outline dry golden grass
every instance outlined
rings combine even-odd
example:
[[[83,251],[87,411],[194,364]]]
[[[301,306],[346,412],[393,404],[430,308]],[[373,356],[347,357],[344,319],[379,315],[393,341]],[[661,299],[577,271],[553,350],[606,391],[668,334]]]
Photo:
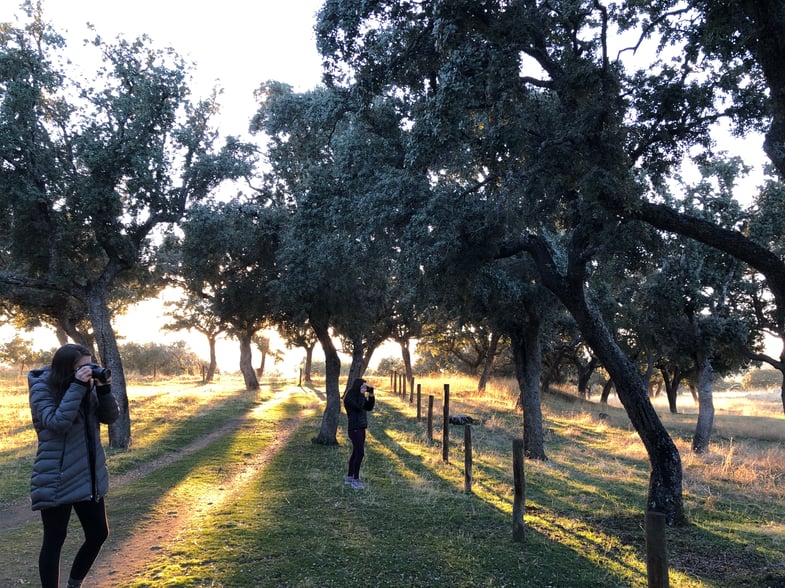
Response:
[[[785,502],[785,423],[779,389],[749,391],[739,390],[714,392],[715,420],[710,451],[699,456],[690,450],[698,410],[690,395],[681,395],[678,400],[679,414],[672,415],[663,396],[653,399],[653,405],[673,437],[682,458],[685,495],[704,495],[707,486],[719,484],[731,491],[745,494],[752,501],[771,499]],[[576,397],[573,390],[565,389],[560,392],[574,401],[548,395],[543,404],[544,427],[547,435],[556,428],[561,436],[575,437],[590,431],[605,452],[619,459],[647,460],[646,450],[614,394],[607,405],[584,401]],[[517,383],[511,379],[494,379],[481,398],[476,391],[476,380],[465,376],[421,378],[419,383],[436,396],[435,408],[441,409],[444,382],[450,382],[451,413],[462,412],[470,414],[481,407],[491,415],[484,423],[484,429],[510,429],[508,411],[515,408],[519,393]],[[620,480],[625,476],[624,466],[619,467]],[[598,418],[598,413],[605,413],[609,418]],[[495,414],[494,407],[504,410]]]
[[[27,389],[19,385],[5,385],[0,392],[0,452],[16,451],[23,447],[28,447],[35,442],[35,438],[30,436],[30,412]]]

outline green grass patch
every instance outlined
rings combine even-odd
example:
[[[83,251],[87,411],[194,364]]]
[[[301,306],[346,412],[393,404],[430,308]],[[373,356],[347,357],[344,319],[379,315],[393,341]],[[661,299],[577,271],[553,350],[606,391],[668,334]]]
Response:
[[[110,457],[111,468],[123,471],[177,449],[231,421],[232,431],[192,454],[112,490],[108,500],[112,536],[108,548],[123,557],[126,543],[154,531],[143,550],[144,566],[118,585],[137,588],[170,586],[255,587],[402,586],[647,587],[643,519],[648,482],[648,465],[642,444],[619,409],[545,396],[546,463],[526,461],[527,498],[525,543],[512,542],[512,440],[521,435],[521,417],[510,398],[493,394],[480,398],[454,387],[452,413],[463,412],[483,420],[473,427],[473,482],[471,494],[464,491],[463,427],[451,426],[449,462],[442,461],[441,410],[437,400],[433,442],[427,439],[426,420],[415,420],[415,407],[377,387],[379,399],[371,421],[362,476],[368,487],[362,492],[342,484],[350,448],[341,425],[338,447],[310,443],[320,425],[323,406],[314,394],[290,385],[279,398],[271,387],[256,395],[228,387],[202,395],[186,386],[166,393],[139,394],[134,448]],[[749,439],[732,434],[716,438],[708,455],[696,456],[689,451],[691,433],[686,416],[678,415],[667,420],[684,462],[684,499],[691,526],[667,531],[671,586],[717,588],[785,586],[784,548],[785,464],[780,444],[764,435]],[[0,580],[12,579],[14,584],[34,583],[40,522],[2,536],[15,553],[0,556],[0,568],[13,570]],[[743,430],[755,429],[746,421],[766,417],[745,417]]]

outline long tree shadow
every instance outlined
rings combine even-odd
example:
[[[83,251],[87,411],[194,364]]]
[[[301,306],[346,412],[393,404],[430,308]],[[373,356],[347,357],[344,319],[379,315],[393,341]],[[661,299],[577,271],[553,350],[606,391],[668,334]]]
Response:
[[[111,554],[114,545],[121,544],[147,526],[154,524],[160,525],[161,510],[165,497],[175,488],[184,485],[205,462],[227,463],[226,450],[256,411],[263,410],[273,396],[261,401],[257,392],[239,391],[211,404],[204,409],[174,424],[166,424],[156,434],[165,436],[167,442],[162,442],[128,466],[120,476],[114,471],[107,501],[107,508],[112,532],[104,553]],[[16,551],[15,562],[35,562],[40,544],[39,515],[26,506],[25,511],[14,526],[3,529],[2,543],[7,546],[13,545]],[[21,572],[15,564],[12,569],[4,569],[0,575],[0,586],[22,583],[35,583],[37,572],[33,566],[24,566]],[[68,541],[63,551],[63,562],[73,559],[78,542]],[[76,517],[72,517],[70,536],[82,536]],[[302,408],[297,406],[283,414],[284,418]],[[172,513],[162,515],[174,519],[179,513]],[[146,545],[145,550],[149,556],[150,545]]]
[[[472,507],[460,511],[458,517],[450,517],[455,530],[465,533],[474,533],[479,531],[475,522],[480,505],[489,512],[495,529],[480,532],[507,533],[512,541],[512,458],[510,453],[510,469],[503,472],[499,466],[489,467],[480,461],[474,461],[476,489],[483,488],[484,492],[472,492],[466,501]],[[454,493],[464,493],[464,474],[463,455],[458,435],[451,434],[450,461],[437,469],[432,466],[433,459],[413,452],[404,447],[384,430],[374,432],[373,437],[392,453],[403,457],[400,461],[417,476],[438,479],[440,484]],[[601,534],[589,536],[573,525],[562,525],[558,520],[547,529],[542,526],[527,525],[527,547],[549,544],[549,549],[554,549],[556,545],[581,557],[585,554],[600,549],[604,551],[605,560],[614,559],[614,568],[625,571],[623,575],[640,575],[642,570],[633,568],[622,557],[616,557],[600,543],[606,541]],[[436,438],[430,443],[432,452],[441,455],[442,442]],[[509,485],[503,488],[497,483],[492,485],[484,483],[482,479],[509,480]],[[570,502],[570,498],[560,498],[558,507],[567,508]],[[391,408],[397,419],[408,418],[403,412]],[[590,566],[599,566],[597,562],[586,558],[585,563]],[[552,504],[550,511],[557,512],[557,505]],[[456,426],[451,433],[458,432],[462,429]],[[591,492],[586,488],[582,488],[580,492]],[[579,486],[575,483],[570,490],[574,490]],[[554,537],[562,538],[554,544]],[[617,577],[616,582],[622,582],[621,577]],[[568,488],[565,495],[570,495]]]
[[[643,505],[646,497],[646,486],[632,476],[622,479],[613,478],[611,492],[608,480],[602,478],[602,472],[592,471],[592,455],[588,455],[574,465],[563,463],[534,468],[535,474],[529,477],[527,488],[527,531],[535,530],[544,538],[557,540],[562,544],[572,545],[579,553],[604,552],[603,559],[614,561],[614,566],[630,575],[645,573],[645,568],[632,566],[624,552],[634,550],[638,562],[645,562],[645,539]],[[765,533],[740,533],[733,537],[721,536],[693,525],[683,529],[669,529],[668,534],[671,543],[671,567],[689,576],[700,576],[709,581],[720,581],[725,586],[785,586],[785,564],[769,549],[750,547],[763,542]],[[374,429],[374,438],[395,455],[409,454],[400,460],[417,476],[437,476],[457,491],[463,482],[464,468],[460,442],[452,432],[450,454],[456,458],[441,467],[449,475],[440,475],[427,463],[432,460],[405,448],[384,429]],[[510,454],[510,467],[506,469],[499,465],[475,461],[475,483],[488,503],[495,505],[504,518],[511,512],[512,459]],[[616,467],[629,471],[645,469],[638,460],[616,456],[612,457]],[[594,445],[602,436],[593,431],[583,431],[579,444]],[[388,414],[397,420],[410,418],[402,411],[389,407]],[[441,438],[436,435],[432,444],[433,453],[441,454]],[[574,437],[558,439],[557,434],[553,442],[565,444],[577,442]],[[509,487],[500,487],[497,480],[508,480]],[[641,471],[638,479],[646,480],[646,471]]]
[[[281,393],[284,387],[279,387],[277,394],[263,402],[254,403],[245,413],[234,418],[231,429],[193,453],[119,489],[114,495],[110,515],[113,522],[114,547],[111,554],[97,562],[94,574],[102,587],[118,568],[123,574],[146,569],[152,541],[154,547],[161,550],[169,548],[172,541],[226,501],[231,500],[234,492],[254,478],[270,458],[298,428],[303,404]],[[263,438],[257,435],[259,420],[272,420],[277,424]],[[255,451],[248,452],[248,438],[253,438]]]
[[[315,564],[312,553],[321,553],[319,546],[332,541],[351,542],[351,537],[361,537],[366,549],[374,554],[374,558],[363,558],[361,549],[336,554],[343,566],[354,571],[372,585],[391,573],[407,579],[407,583],[392,583],[388,585],[436,585],[448,578],[455,585],[478,585],[476,579],[493,577],[498,586],[545,586],[544,578],[557,586],[578,586],[589,585],[581,579],[592,578],[593,586],[626,586],[628,576],[641,575],[640,570],[622,569],[623,561],[618,563],[616,571],[605,570],[600,562],[589,560],[576,545],[576,539],[565,542],[555,541],[535,528],[529,531],[525,546],[512,542],[510,513],[492,501],[460,490],[449,467],[437,467],[427,453],[438,445],[415,451],[403,445],[397,437],[402,427],[410,437],[418,438],[421,432],[409,426],[398,427],[406,417],[389,404],[380,403],[380,410],[373,418],[367,451],[367,476],[369,491],[359,494],[346,487],[311,487],[301,478],[289,482],[282,476],[276,500],[264,505],[260,526],[238,542],[256,540],[250,550],[268,566],[273,562],[279,580],[285,577],[286,562],[295,559],[301,569]],[[346,451],[299,447],[295,448],[290,445],[277,456],[272,468],[284,466],[275,462],[293,459],[291,451],[314,468],[329,469],[336,482],[345,466]],[[532,561],[557,559],[560,563],[552,569],[522,571],[521,558]],[[329,519],[329,535],[310,539],[309,522],[313,519]],[[303,535],[303,543],[292,551],[291,542],[284,538],[293,534]],[[396,559],[406,545],[412,546],[405,562]],[[240,585],[239,575],[228,579],[228,585]],[[307,577],[307,581],[319,586],[319,575]],[[276,548],[278,542],[289,547],[280,553]],[[267,493],[272,490],[268,480],[263,487]],[[479,543],[488,549],[475,549]],[[300,585],[290,577],[291,585]]]
[[[338,581],[350,585],[433,586],[448,583],[455,586],[546,586],[543,577],[560,579],[553,586],[586,585],[565,583],[567,578],[598,577],[598,567],[573,549],[550,541],[536,531],[529,536],[525,552],[512,540],[508,517],[498,508],[484,500],[455,490],[454,484],[417,455],[408,450],[380,426],[377,417],[368,448],[368,491],[356,491],[341,483],[348,449],[308,445],[303,430],[272,460],[266,478],[258,481],[258,499],[250,504],[237,504],[237,510],[256,512],[256,524],[251,528],[232,527],[231,532],[217,532],[204,542],[225,545],[225,550],[243,552],[243,566],[219,562],[226,573],[220,580],[231,586],[248,585],[248,570],[256,566],[265,572],[256,580],[259,586],[298,585],[334,585]],[[561,561],[557,569],[535,571],[536,563],[525,569],[524,560],[538,561],[545,553]],[[608,578],[590,585],[614,587],[627,585],[617,577],[600,569],[599,576]],[[298,477],[286,475],[296,460]],[[329,545],[342,545],[326,557],[325,547]],[[476,550],[479,541],[485,548]]]

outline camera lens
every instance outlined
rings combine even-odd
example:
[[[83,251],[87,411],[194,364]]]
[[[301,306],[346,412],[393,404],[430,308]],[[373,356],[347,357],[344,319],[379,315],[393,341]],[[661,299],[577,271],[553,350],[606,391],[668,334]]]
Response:
[[[111,375],[111,370],[107,368],[104,368],[96,364],[89,364],[92,369],[92,377],[99,381],[103,383],[107,381]]]

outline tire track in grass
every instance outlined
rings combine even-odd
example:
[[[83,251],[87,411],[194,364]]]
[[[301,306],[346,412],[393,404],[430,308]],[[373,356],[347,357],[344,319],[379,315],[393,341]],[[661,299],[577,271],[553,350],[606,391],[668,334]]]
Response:
[[[203,449],[238,428],[243,419],[235,418],[226,422],[206,435],[183,447],[160,456],[133,469],[123,474],[112,475],[110,479],[110,493],[107,498],[110,502],[112,491],[122,487],[132,481],[149,475]],[[24,525],[34,520],[40,519],[40,513],[31,510],[30,496],[25,496],[0,510],[0,533],[6,532]]]
[[[304,420],[308,406],[303,406],[296,416],[282,419],[277,434],[262,452],[250,457],[246,465],[232,477],[221,481],[210,490],[195,497],[178,495],[174,493],[157,506],[155,515],[130,536],[113,545],[111,536],[82,586],[86,588],[108,588],[128,582],[146,571],[148,563],[169,545],[175,542],[181,533],[191,528],[202,516],[219,507],[233,496],[233,490],[251,482],[288,441]],[[204,440],[201,444],[203,449],[213,442],[239,428],[242,423],[253,417],[248,416],[233,420],[210,434],[211,440]],[[273,409],[292,397],[291,390],[278,393],[262,407],[255,409],[264,413]],[[154,467],[151,463],[139,469],[147,471],[141,474],[138,469],[125,483],[153,473],[168,463]],[[184,457],[182,451],[176,458]]]

